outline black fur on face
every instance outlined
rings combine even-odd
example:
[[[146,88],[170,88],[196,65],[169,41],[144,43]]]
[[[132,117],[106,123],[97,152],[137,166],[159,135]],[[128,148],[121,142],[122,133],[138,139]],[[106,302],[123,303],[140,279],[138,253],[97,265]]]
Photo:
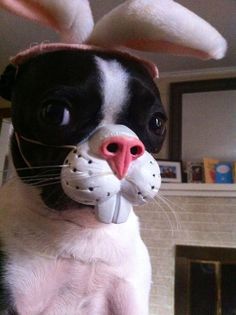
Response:
[[[65,209],[72,205],[79,207],[64,194],[60,184],[60,170],[64,160],[71,149],[55,146],[76,145],[85,139],[103,121],[102,108],[104,93],[101,87],[101,74],[94,57],[99,57],[106,61],[115,60],[124,68],[127,74],[129,95],[123,107],[118,110],[114,123],[125,125],[134,131],[139,137],[149,152],[159,152],[165,137],[166,130],[165,126],[166,116],[160,98],[159,91],[145,68],[138,61],[127,60],[121,56],[89,51],[57,51],[43,54],[33,58],[19,67],[16,78],[11,90],[7,89],[6,95],[11,96],[12,106],[12,118],[14,129],[19,136],[20,148],[15,134],[13,135],[11,146],[13,161],[19,175],[25,183],[39,187],[43,201],[48,206],[55,209]],[[21,136],[43,143],[44,145],[35,144],[24,140]],[[21,152],[33,168],[30,169],[22,156]]]

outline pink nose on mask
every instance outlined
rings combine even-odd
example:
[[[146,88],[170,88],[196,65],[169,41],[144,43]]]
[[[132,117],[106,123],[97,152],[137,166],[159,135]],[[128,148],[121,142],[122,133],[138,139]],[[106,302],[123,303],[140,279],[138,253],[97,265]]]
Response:
[[[107,139],[102,143],[101,148],[101,153],[103,157],[107,160],[116,176],[120,179],[124,178],[127,172],[131,162],[142,156],[145,150],[144,146],[141,141],[135,138],[131,137],[114,136]]]

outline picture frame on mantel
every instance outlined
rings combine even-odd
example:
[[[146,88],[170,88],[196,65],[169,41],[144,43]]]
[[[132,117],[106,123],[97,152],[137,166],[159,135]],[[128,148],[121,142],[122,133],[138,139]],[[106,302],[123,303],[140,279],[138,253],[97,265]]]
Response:
[[[158,160],[158,163],[160,170],[161,175],[162,183],[181,183],[182,181],[182,166],[180,161],[172,161],[162,160]]]
[[[225,160],[236,160],[235,152],[236,142],[236,125],[235,121],[236,113],[236,77],[231,78],[181,82],[170,84],[170,125],[169,130],[170,134],[169,143],[169,160],[195,161],[200,161],[204,157],[210,157]]]

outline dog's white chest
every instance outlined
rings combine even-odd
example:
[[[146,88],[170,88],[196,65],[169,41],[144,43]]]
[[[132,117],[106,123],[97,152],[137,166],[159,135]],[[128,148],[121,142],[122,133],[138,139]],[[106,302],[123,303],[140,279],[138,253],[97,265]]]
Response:
[[[77,261],[65,260],[52,261],[41,258],[34,262],[30,261],[29,265],[19,267],[19,263],[16,271],[13,264],[9,270],[12,279],[17,272],[18,279],[13,283],[16,288],[15,299],[17,307],[20,314],[29,315],[36,315],[40,314],[45,315],[64,315],[68,314],[73,315],[101,314],[105,315],[107,307],[107,299],[109,292],[109,288],[116,279],[116,275],[106,265],[99,263],[84,264]]]
[[[140,237],[137,219],[132,211],[126,223],[119,225],[109,225],[98,223],[93,214],[85,210],[66,212],[64,220],[60,221],[61,217],[50,218],[39,215],[30,208],[35,204],[21,198],[18,187],[5,186],[2,192],[6,199],[2,199],[4,205],[1,215],[0,225],[1,229],[1,238],[7,246],[9,259],[5,280],[10,288],[17,311],[21,315],[110,315],[116,314],[143,315],[148,314],[148,300],[151,278],[151,269],[147,250]],[[75,219],[78,214],[78,222],[91,225],[85,229],[70,223],[71,216]],[[6,197],[11,195],[18,199],[18,204],[11,198]],[[136,305],[141,312],[137,313]],[[59,259],[52,259],[53,255]],[[36,195],[33,200],[37,200]]]
[[[52,260],[42,257],[33,258],[27,257],[19,262],[16,256],[12,260],[11,264],[8,268],[8,281],[12,283],[13,292],[15,301],[19,314],[30,315],[36,315],[40,314],[45,315],[108,315],[112,314],[110,308],[118,308],[122,306],[113,306],[114,301],[119,301],[125,291],[127,293],[126,298],[130,301],[138,299],[140,294],[142,298],[148,297],[150,282],[150,268],[148,256],[145,248],[141,242],[138,246],[138,253],[132,253],[132,259],[129,254],[115,266],[105,262],[95,261],[88,263],[71,259],[64,259]],[[124,307],[126,307],[124,300]]]

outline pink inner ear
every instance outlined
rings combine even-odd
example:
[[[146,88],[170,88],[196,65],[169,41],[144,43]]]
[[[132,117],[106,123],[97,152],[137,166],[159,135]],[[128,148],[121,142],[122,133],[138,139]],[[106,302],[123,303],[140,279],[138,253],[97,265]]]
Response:
[[[168,53],[178,55],[190,55],[194,57],[200,58],[204,60],[210,59],[212,57],[208,54],[203,52],[203,51],[176,44],[166,41],[161,40],[153,41],[144,39],[140,39],[138,40],[130,40],[124,43],[123,45],[130,48],[145,51],[155,52]]]
[[[59,28],[55,20],[44,7],[40,6],[40,4],[34,1],[28,0],[2,0],[0,4],[2,7],[15,14],[34,21],[40,22],[45,25],[51,27],[55,29],[59,29]]]

